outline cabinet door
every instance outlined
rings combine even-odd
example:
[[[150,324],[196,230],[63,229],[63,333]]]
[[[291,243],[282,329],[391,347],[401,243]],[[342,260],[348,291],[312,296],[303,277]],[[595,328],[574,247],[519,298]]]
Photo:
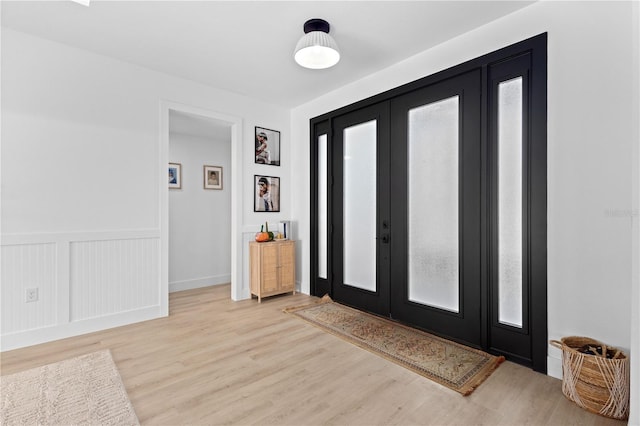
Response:
[[[278,248],[277,244],[265,243],[261,250],[262,254],[261,258],[262,278],[261,292],[265,294],[276,292],[278,289]]]
[[[295,287],[295,244],[292,240],[291,242],[280,243],[280,256],[279,260],[280,280],[280,289],[284,291],[293,291]]]

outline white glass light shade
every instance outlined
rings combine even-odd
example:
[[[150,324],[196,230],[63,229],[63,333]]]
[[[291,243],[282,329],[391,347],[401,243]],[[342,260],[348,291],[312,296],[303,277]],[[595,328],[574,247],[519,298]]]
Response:
[[[303,67],[313,69],[324,69],[336,65],[340,59],[340,54],[336,43],[332,37],[327,33],[322,31],[312,31],[305,34],[299,41],[296,46],[294,56],[296,62]]]

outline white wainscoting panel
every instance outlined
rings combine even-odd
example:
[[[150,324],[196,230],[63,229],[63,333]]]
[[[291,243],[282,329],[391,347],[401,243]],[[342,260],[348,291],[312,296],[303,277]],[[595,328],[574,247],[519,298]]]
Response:
[[[161,297],[168,297],[162,291],[160,229],[135,229],[131,230],[28,234],[3,234],[1,241],[0,305],[1,309],[0,350],[4,351],[164,316]],[[38,288],[38,301],[26,303],[26,291],[32,288]]]
[[[160,246],[159,239],[129,239],[125,240],[91,241],[73,242],[70,246],[70,305],[71,321],[93,318],[159,304],[159,254]]]
[[[56,323],[58,303],[57,298],[57,288],[56,243],[45,243],[43,244],[30,244],[8,245],[2,246],[1,251],[1,326],[0,330],[3,335],[20,331],[45,327]],[[38,301],[26,303],[26,290],[34,288],[38,289]]]
[[[244,231],[242,234],[242,243],[243,247],[242,252],[242,285],[240,290],[240,294],[243,299],[247,299],[251,298],[250,290],[249,259],[250,261],[249,250],[249,242],[255,241],[255,231]]]

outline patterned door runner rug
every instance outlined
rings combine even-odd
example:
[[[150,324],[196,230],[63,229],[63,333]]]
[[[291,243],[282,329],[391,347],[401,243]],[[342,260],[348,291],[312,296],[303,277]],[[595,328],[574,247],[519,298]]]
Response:
[[[345,340],[394,362],[436,382],[460,393],[465,396],[470,394],[477,387],[504,361],[504,357],[497,357],[486,353],[374,315],[359,311],[332,301],[326,294],[319,302],[303,306],[286,308],[284,311],[307,321],[316,326]]]
[[[116,426],[139,425],[139,423],[109,350],[104,350],[5,376],[0,377],[1,403],[0,425],[112,425]]]

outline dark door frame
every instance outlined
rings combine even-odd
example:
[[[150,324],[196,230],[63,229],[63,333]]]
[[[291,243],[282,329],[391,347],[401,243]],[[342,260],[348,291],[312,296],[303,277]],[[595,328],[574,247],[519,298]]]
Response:
[[[326,134],[329,159],[333,137],[331,131],[334,118],[396,97],[471,70],[480,68],[482,75],[482,91],[483,105],[481,115],[481,153],[483,160],[483,176],[490,176],[489,163],[490,120],[489,99],[492,88],[490,80],[490,67],[526,53],[530,55],[531,65],[528,76],[528,136],[529,140],[528,155],[529,166],[527,191],[524,195],[528,201],[528,234],[527,273],[530,284],[528,320],[530,325],[531,359],[521,359],[492,346],[489,333],[494,313],[491,308],[484,309],[481,318],[482,348],[500,354],[531,367],[536,371],[547,373],[547,212],[547,126],[547,33],[539,35],[453,67],[311,119],[310,123],[311,219],[311,268],[311,294],[319,296],[332,293],[332,282],[330,274],[326,279],[318,278],[318,221],[317,182],[318,163],[317,140],[319,135]],[[481,252],[481,306],[490,307],[490,277],[495,275],[490,257],[492,247],[490,205],[491,188],[488,179],[483,179],[481,194],[481,237],[484,242]],[[330,255],[332,248],[328,246],[328,271],[331,271]],[[332,177],[329,171],[327,189],[332,187]],[[327,223],[328,232],[332,232],[332,223]],[[332,201],[327,199],[330,211]]]

